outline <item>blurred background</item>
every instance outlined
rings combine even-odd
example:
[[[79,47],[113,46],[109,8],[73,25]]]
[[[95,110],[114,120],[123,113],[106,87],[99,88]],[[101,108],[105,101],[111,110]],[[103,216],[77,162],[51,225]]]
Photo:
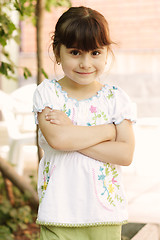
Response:
[[[129,223],[153,224],[148,227],[155,225],[160,224],[160,207],[158,203],[160,202],[160,176],[159,172],[160,168],[160,96],[160,1],[156,0],[83,0],[74,0],[69,3],[73,6],[78,6],[83,5],[94,9],[102,13],[109,23],[111,39],[118,44],[112,46],[115,58],[109,67],[107,67],[100,80],[105,83],[117,85],[124,89],[136,105],[137,113],[137,123],[134,127],[136,141],[136,145],[133,163],[128,167],[123,167],[124,175],[124,181],[129,201]],[[20,29],[19,44],[12,40],[8,41],[5,48],[9,53],[12,60],[18,67],[15,71],[14,76],[15,79],[7,79],[4,74],[0,74],[0,108],[1,112],[0,119],[0,157],[9,161],[15,164],[17,173],[28,177],[32,172],[37,178],[37,170],[38,162],[36,140],[36,130],[32,110],[32,98],[37,82],[37,44],[36,40],[37,32],[36,25],[32,24],[31,17],[21,18],[19,13],[14,9],[6,11],[14,23]],[[55,78],[58,79],[62,77],[62,71],[55,63],[51,45],[51,36],[53,35],[56,22],[62,13],[67,9],[69,5],[65,6],[50,7],[50,11],[43,11],[43,20],[41,24],[41,50],[44,73],[41,79],[47,77],[51,79]],[[24,73],[24,67],[29,68],[28,79]],[[156,240],[158,235],[156,227],[156,234],[154,238],[152,232],[152,239]],[[5,57],[1,53],[1,61]],[[3,43],[0,49],[3,53]],[[35,5],[37,1],[33,1]]]

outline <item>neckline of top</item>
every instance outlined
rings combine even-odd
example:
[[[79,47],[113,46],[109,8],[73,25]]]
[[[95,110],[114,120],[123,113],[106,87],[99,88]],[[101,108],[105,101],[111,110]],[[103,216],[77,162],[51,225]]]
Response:
[[[54,79],[51,81],[55,83],[57,87],[64,96],[67,101],[69,99],[78,103],[80,102],[91,101],[96,98],[98,98],[102,95],[100,94],[106,90],[106,88],[108,88],[108,84],[104,84],[100,90],[98,91],[97,92],[97,93],[89,98],[78,100],[75,98],[69,97],[67,92],[66,91],[61,88],[63,87],[59,84],[58,80]]]

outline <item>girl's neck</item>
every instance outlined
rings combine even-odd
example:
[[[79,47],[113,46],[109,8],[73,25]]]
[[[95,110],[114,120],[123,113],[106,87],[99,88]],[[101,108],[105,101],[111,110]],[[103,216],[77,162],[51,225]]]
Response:
[[[89,98],[97,94],[98,91],[102,89],[103,85],[97,81],[96,80],[89,84],[85,85],[81,85],[65,77],[58,81],[61,86],[63,91],[67,92],[68,97],[74,98],[78,100],[81,100]]]

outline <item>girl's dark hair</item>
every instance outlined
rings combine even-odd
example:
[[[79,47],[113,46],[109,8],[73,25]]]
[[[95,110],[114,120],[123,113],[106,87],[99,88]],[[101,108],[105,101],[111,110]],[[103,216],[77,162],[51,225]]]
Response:
[[[55,31],[52,37],[52,44],[54,53],[56,58],[60,56],[60,48],[61,44],[65,45],[68,49],[73,47],[79,49],[83,51],[88,51],[99,48],[105,46],[112,52],[110,45],[113,43],[110,38],[108,24],[106,20],[103,15],[96,11],[86,7],[82,6],[80,7],[72,7],[62,14],[57,23],[55,27]]]

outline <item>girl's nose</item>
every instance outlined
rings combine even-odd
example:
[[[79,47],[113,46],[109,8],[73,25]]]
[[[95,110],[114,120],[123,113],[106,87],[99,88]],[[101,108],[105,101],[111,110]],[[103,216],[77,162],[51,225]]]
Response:
[[[88,53],[86,53],[81,57],[80,62],[80,68],[87,69],[91,67],[91,61],[90,57]]]

